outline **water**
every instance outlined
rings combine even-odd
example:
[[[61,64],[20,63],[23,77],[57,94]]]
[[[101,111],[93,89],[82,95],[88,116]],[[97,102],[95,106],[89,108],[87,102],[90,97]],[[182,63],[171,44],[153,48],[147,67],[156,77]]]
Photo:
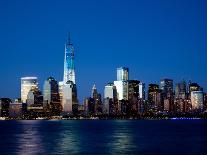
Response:
[[[139,154],[143,155],[148,154],[172,154],[172,155],[176,154],[189,155],[193,154],[198,155],[206,154],[207,150],[207,120],[163,120],[159,121],[151,120],[153,121],[139,120],[64,120],[59,120],[55,121],[51,120],[47,121],[43,120],[24,120],[22,121],[0,121],[0,154],[22,154],[26,155],[33,154],[85,154],[99,154],[97,155],[106,154]]]

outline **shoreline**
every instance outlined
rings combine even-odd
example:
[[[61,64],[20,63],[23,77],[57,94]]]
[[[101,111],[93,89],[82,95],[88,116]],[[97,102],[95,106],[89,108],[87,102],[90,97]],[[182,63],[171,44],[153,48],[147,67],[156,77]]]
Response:
[[[207,118],[195,117],[180,117],[164,118],[149,118],[151,117],[143,118],[100,118],[96,117],[90,118],[61,118],[57,119],[56,117],[56,119],[46,118],[42,118],[28,119],[24,119],[18,118],[20,119],[16,118],[18,119],[10,118],[2,118],[1,116],[0,121],[17,121],[32,120],[37,120],[37,121],[41,120],[46,121],[50,121],[51,119],[51,121],[55,120],[53,121],[62,120],[78,120],[76,121],[81,120],[155,120],[159,121],[164,120],[207,120]]]

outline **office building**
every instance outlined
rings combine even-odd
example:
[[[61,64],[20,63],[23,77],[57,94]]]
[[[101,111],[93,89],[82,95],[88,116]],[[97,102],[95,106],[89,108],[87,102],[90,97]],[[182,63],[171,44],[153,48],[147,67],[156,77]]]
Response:
[[[71,44],[70,35],[67,44],[66,42],[65,49],[64,66],[63,87],[62,85],[62,101],[61,101],[63,109],[64,114],[72,114],[73,112],[73,105],[76,105],[77,103],[77,92],[75,76],[74,56],[74,48],[72,42]],[[74,106],[76,107],[78,106]]]
[[[140,82],[139,85],[139,98],[143,100],[145,100],[145,83]]]
[[[119,67],[121,68],[117,68],[117,81],[125,81],[129,80],[129,69],[125,67]]]
[[[45,108],[49,108],[50,111],[52,115],[59,115],[61,110],[60,100],[59,91],[59,87],[57,82],[53,77],[49,77],[44,83],[43,97],[44,101],[44,106]]]
[[[203,91],[191,91],[191,98],[192,110],[202,110],[203,109],[204,101],[204,95]]]
[[[38,86],[37,77],[22,77],[21,80],[21,99],[23,103],[26,103],[28,92],[32,89],[38,88]]]
[[[12,101],[10,100],[12,99],[6,98],[0,98],[0,117],[9,117],[9,108]]]

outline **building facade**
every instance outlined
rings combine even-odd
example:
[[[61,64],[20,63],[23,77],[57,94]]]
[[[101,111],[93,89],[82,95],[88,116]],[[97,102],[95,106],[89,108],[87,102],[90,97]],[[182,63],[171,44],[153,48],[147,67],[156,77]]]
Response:
[[[73,105],[77,105],[77,92],[75,76],[74,56],[74,48],[72,42],[71,44],[70,35],[67,44],[66,42],[65,49],[64,66],[64,74],[63,79],[62,92],[62,101],[61,101],[63,113],[68,114],[72,114],[73,112]]]
[[[21,99],[23,103],[26,103],[27,97],[28,94],[31,89],[33,89],[38,88],[38,84],[37,77],[22,77],[21,80]]]

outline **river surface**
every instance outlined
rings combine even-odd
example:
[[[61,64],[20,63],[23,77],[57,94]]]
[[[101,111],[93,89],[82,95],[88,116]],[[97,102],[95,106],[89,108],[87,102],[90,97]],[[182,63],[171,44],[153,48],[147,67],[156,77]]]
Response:
[[[207,155],[207,120],[23,120],[21,121],[0,121],[0,154],[17,154],[21,155],[40,154],[48,155],[53,154],[82,154],[80,155],[90,154],[98,155],[105,154],[118,154],[155,155],[176,155],[180,154],[185,155]]]

